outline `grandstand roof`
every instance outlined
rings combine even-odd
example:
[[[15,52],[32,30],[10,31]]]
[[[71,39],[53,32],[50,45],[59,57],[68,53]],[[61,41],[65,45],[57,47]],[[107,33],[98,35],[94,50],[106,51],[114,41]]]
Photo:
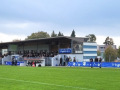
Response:
[[[24,40],[20,41],[8,42],[4,42],[0,43],[0,47],[1,46],[9,44],[16,44],[28,42],[32,42],[36,41],[34,42],[38,41],[42,41],[55,40],[71,40],[79,42],[87,42],[88,38],[86,37],[72,37],[64,36],[60,36],[58,37],[54,37],[46,38],[34,39]]]

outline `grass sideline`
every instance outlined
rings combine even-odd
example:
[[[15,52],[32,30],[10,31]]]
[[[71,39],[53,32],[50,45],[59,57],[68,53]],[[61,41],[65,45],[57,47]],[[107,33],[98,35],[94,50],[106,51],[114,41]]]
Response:
[[[31,67],[7,66],[0,66],[0,90],[120,90],[120,69],[118,68],[91,68],[73,67]]]

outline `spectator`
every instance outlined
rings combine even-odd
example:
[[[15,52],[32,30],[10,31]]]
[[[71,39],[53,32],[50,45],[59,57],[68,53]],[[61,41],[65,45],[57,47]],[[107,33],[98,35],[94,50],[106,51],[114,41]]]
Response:
[[[38,67],[41,67],[41,64],[39,64]]]
[[[12,58],[12,67],[14,64],[14,60]]]
[[[17,66],[17,60],[15,60],[15,66]]]
[[[63,66],[65,66],[65,59],[66,61],[65,56],[64,54]]]
[[[36,66],[36,60],[34,64],[35,64],[35,68]]]
[[[76,62],[76,60],[74,56],[73,62]]]
[[[96,56],[95,61],[96,62],[98,62],[98,58]]]
[[[93,59],[91,57],[90,61],[90,65],[92,69],[93,67]]]
[[[72,60],[70,56],[69,57],[69,61],[72,62]]]
[[[99,68],[101,68],[101,63],[102,65],[101,61],[102,63],[102,58],[99,58]]]
[[[58,65],[62,66],[62,63],[63,61],[61,56],[60,60],[60,64]]]
[[[33,67],[35,64],[33,60],[32,65]]]
[[[67,56],[66,61],[66,67],[68,65],[69,59]]]

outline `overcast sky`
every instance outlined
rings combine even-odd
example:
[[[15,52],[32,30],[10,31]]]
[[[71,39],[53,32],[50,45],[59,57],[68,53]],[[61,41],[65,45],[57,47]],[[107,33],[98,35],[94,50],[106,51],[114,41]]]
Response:
[[[95,34],[97,37],[97,43],[102,45],[104,41],[107,36],[112,37],[114,41],[117,46],[120,46],[120,0],[0,0],[0,41],[4,42],[8,41],[12,41],[14,39],[20,39],[22,40],[32,33],[34,32],[43,31],[48,32],[50,35],[53,30],[57,33],[60,31],[66,36],[70,36],[71,33],[73,29],[75,30],[76,34],[76,36],[81,37],[83,37],[89,34]]]

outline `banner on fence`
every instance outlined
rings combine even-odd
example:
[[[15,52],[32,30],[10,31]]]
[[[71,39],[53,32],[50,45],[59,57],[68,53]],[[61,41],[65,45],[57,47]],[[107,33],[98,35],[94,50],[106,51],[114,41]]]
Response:
[[[7,61],[6,60],[5,65],[12,65],[12,62],[11,61]],[[22,60],[21,62],[17,62],[17,65],[20,65],[20,63],[24,63]]]
[[[100,63],[101,65],[101,67],[119,67],[120,69],[120,62],[101,62],[103,63],[95,62],[90,63],[92,62],[70,62],[69,61],[68,66],[76,66],[87,67],[91,67],[92,64],[94,68],[95,67],[100,67]]]

